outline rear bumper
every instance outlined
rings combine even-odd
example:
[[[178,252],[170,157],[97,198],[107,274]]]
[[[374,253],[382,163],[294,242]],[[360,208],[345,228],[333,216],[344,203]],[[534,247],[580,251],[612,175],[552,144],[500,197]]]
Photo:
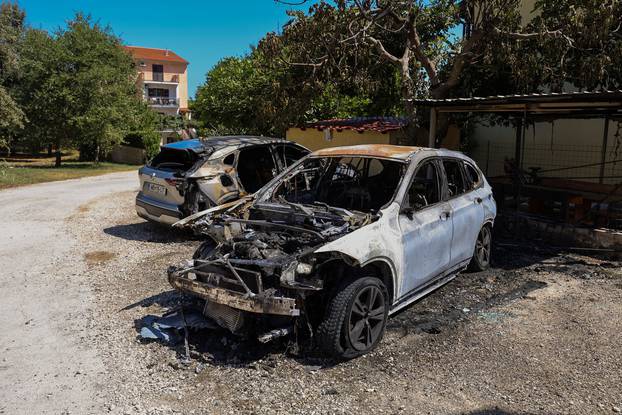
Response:
[[[171,225],[184,217],[178,206],[173,204],[164,203],[145,196],[142,192],[139,192],[136,197],[136,211],[139,216],[145,219]]]
[[[182,270],[169,269],[168,280],[172,287],[179,291],[187,293],[215,303],[226,305],[239,310],[256,313],[289,316],[291,317],[300,315],[300,311],[296,306],[296,300],[292,298],[271,296],[262,294],[246,294],[219,287],[189,278],[189,273]]]

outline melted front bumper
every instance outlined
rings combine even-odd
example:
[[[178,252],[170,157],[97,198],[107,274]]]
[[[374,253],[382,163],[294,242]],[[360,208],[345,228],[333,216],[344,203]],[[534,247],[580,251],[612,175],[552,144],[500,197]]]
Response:
[[[256,313],[289,316],[300,316],[300,310],[296,306],[296,301],[294,298],[280,297],[269,295],[265,292],[255,293],[241,293],[207,283],[191,278],[192,273],[187,270],[174,270],[169,270],[168,279],[172,287],[179,291],[191,294],[206,300],[225,305],[241,310]]]

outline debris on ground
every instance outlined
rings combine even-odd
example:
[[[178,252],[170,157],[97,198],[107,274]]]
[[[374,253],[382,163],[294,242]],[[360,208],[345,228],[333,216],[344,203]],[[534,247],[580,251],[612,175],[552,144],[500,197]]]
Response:
[[[142,326],[139,332],[139,338],[146,340],[158,340],[173,344],[176,344],[183,340],[185,328],[200,329],[218,329],[217,325],[204,317],[201,312],[193,311],[172,311],[161,316],[149,315],[145,316],[142,320]]]

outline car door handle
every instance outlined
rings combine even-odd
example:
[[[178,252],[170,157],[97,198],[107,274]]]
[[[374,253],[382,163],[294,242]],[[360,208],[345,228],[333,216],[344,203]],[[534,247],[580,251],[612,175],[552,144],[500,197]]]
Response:
[[[440,218],[441,220],[445,220],[449,218],[451,214],[451,212],[449,211],[445,211],[440,214]]]
[[[478,197],[476,198],[475,199],[475,203],[480,204],[482,203],[482,198]]]

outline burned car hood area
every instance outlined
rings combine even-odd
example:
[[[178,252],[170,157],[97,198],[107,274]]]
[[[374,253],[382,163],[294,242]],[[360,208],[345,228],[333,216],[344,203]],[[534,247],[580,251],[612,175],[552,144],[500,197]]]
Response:
[[[350,275],[357,264],[350,258],[335,251],[319,252],[331,243],[377,221],[382,215],[382,208],[392,201],[408,164],[402,160],[357,156],[311,157],[304,159],[277,177],[251,198],[243,199],[233,204],[194,215],[180,223],[206,237],[192,260],[168,269],[169,281],[174,288],[205,300],[204,315],[235,333],[247,333],[251,331],[263,341],[295,332],[300,336],[312,336],[323,315],[323,311],[333,289],[348,270]]]

